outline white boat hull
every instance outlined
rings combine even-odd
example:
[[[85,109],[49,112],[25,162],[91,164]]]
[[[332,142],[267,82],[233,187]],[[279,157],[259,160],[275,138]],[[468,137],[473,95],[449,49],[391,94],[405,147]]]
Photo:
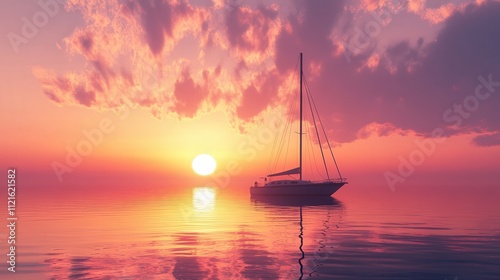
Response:
[[[285,185],[268,185],[260,187],[256,186],[250,187],[250,192],[252,196],[330,196],[343,186],[347,182],[323,182],[321,183],[309,183],[305,184]]]

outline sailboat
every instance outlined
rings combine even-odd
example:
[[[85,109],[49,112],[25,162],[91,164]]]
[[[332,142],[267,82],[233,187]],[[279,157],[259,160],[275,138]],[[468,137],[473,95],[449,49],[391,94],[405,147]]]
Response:
[[[303,179],[303,151],[302,147],[303,143],[303,71],[303,56],[300,52],[300,91],[299,98],[300,106],[299,159],[299,167],[293,168],[288,170],[267,175],[265,178],[265,184],[261,185],[256,181],[250,188],[251,196],[330,196],[347,183],[346,179],[342,177],[324,130],[323,132],[339,176],[338,178],[330,178],[324,155],[319,137],[318,128],[315,120],[313,121],[321,152],[327,176],[326,180],[318,181]],[[298,175],[298,179],[296,178],[289,179],[267,180],[271,177]],[[310,103],[311,113],[314,119],[314,112]],[[318,118],[320,125],[319,115]]]

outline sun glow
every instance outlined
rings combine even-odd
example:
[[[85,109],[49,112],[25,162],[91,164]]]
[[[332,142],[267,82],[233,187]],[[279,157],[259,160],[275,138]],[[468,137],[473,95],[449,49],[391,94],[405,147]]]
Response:
[[[216,167],[216,162],[214,158],[210,155],[206,154],[200,154],[193,159],[192,163],[192,167],[195,172],[200,175],[205,176],[213,173]]]

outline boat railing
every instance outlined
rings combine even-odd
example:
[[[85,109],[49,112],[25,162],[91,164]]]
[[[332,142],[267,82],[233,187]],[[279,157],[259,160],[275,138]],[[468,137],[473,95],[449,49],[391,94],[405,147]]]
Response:
[[[338,183],[346,183],[347,185],[347,178],[332,178],[330,179],[314,181],[304,181],[302,182],[315,183],[329,182]],[[266,185],[274,185],[276,184],[272,184],[273,181],[265,181],[265,183],[255,181],[252,187],[262,187]],[[282,186],[291,185],[298,184],[296,183],[290,182],[286,182],[282,184],[278,180],[276,185],[282,185]]]
[[[329,182],[340,183],[344,182],[342,183],[347,183],[347,178],[330,178],[332,179],[327,179],[323,181],[325,182]]]

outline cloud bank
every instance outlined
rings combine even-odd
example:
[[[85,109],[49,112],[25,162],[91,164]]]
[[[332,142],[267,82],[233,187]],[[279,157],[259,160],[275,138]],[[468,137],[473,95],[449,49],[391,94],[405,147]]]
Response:
[[[47,65],[35,67],[34,72],[48,98],[61,105],[76,105],[103,110],[118,108],[127,104],[148,109],[158,118],[167,115],[188,119],[215,110],[225,111],[230,122],[239,128],[257,121],[269,110],[287,103],[297,86],[289,86],[299,51],[305,54],[305,73],[324,123],[335,142],[348,142],[374,134],[384,135],[397,131],[409,131],[428,136],[437,128],[442,128],[449,135],[474,132],[482,134],[473,142],[478,145],[497,145],[500,128],[500,51],[500,3],[496,1],[446,3],[436,7],[425,1],[382,1],[365,0],[355,3],[344,1],[300,1],[270,3],[224,2],[218,1],[203,5],[180,1],[153,0],[149,1],[87,1],[71,0],[65,8],[79,11],[86,23],[64,39],[66,54],[85,58],[85,66],[80,71],[57,73]],[[396,40],[384,41],[384,36],[371,36],[376,32],[383,35],[391,25],[398,24],[396,16],[417,16],[417,21]],[[439,28],[434,40],[426,41],[418,34],[430,24]],[[349,38],[356,39],[364,45],[346,55]],[[366,15],[378,16],[380,23],[373,19],[363,20]]]

